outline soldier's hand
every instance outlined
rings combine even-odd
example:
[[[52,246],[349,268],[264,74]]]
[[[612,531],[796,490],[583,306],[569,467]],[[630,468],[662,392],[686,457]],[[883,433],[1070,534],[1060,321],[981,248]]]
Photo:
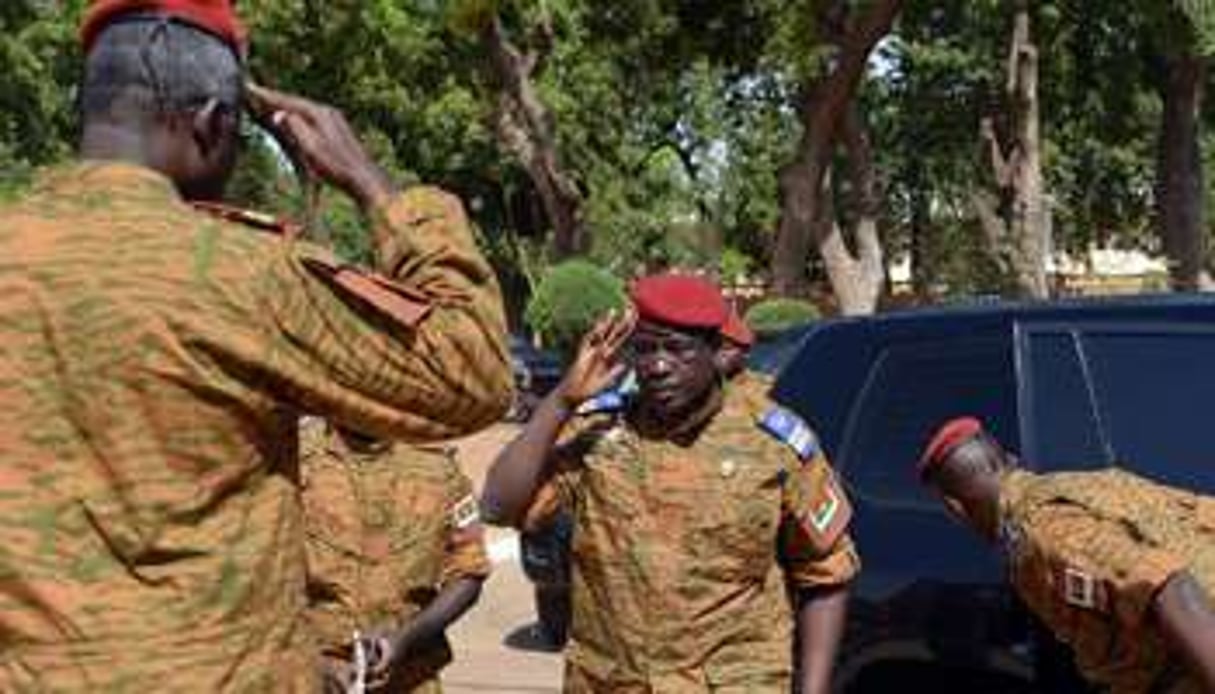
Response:
[[[381,203],[395,193],[394,187],[385,172],[372,160],[342,113],[335,108],[297,96],[251,84],[247,88],[249,107],[256,119],[290,150],[289,155],[315,175],[350,194],[365,209]]]
[[[631,309],[621,314],[612,313],[599,321],[583,339],[576,357],[557,389],[557,394],[567,408],[572,408],[608,387],[621,376],[626,367],[620,357],[621,351],[636,325],[636,314]]]

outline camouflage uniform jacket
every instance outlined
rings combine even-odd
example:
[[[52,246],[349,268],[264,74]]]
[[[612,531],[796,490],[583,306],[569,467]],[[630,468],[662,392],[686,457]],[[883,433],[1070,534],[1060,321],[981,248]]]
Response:
[[[718,691],[787,692],[791,684],[794,622],[788,589],[845,584],[859,571],[859,561],[845,529],[851,512],[848,501],[809,430],[789,413],[775,409],[753,389],[728,388],[721,410],[689,447],[643,438],[619,417],[596,415],[583,422],[555,452],[554,478],[539,491],[524,524],[536,528],[563,506],[573,515],[572,565],[572,634],[567,653],[565,691],[630,693]],[[797,425],[787,443],[760,428],[759,422],[774,413]]]
[[[1149,612],[1158,591],[1175,573],[1187,568],[1210,595],[1215,596],[1215,500],[1165,487],[1118,469],[1101,471],[1039,475],[1019,470],[1008,473],[1001,485],[1003,534],[1014,587],[1029,607],[1064,642],[1072,647],[1079,668],[1087,678],[1121,694],[1161,691],[1201,691],[1177,675],[1178,664],[1170,661]]]
[[[347,662],[352,632],[403,626],[433,599],[442,587],[459,578],[484,578],[491,573],[472,483],[461,471],[451,448],[412,447],[401,444],[374,443],[366,447],[352,444],[319,420],[311,420],[302,428],[301,453],[308,561],[309,620],[321,642],[324,655]],[[437,670],[445,664],[442,653],[439,662],[424,657],[413,667],[426,677],[414,677],[408,692],[437,691]]]
[[[499,293],[490,268],[477,253],[459,202],[435,189],[410,189],[375,215],[394,240],[378,251],[388,276],[369,276],[341,266],[326,251],[201,214],[180,200],[169,180],[148,169],[116,163],[87,162],[46,174],[31,195],[0,208],[0,553],[0,691],[281,691],[312,688],[315,651],[304,626],[304,545],[297,485],[296,412],[316,412],[363,430],[415,439],[449,436],[484,425],[503,411],[511,387]]]

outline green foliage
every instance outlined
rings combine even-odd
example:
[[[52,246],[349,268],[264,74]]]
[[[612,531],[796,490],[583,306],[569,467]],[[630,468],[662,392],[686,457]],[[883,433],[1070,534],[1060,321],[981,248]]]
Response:
[[[778,171],[790,160],[801,128],[792,105],[804,78],[818,71],[826,57],[816,10],[824,5],[808,0],[448,0],[244,0],[239,7],[252,31],[252,69],[259,80],[340,106],[384,166],[402,183],[423,181],[447,187],[463,199],[518,311],[544,271],[546,231],[536,192],[521,167],[501,150],[490,122],[497,98],[487,77],[479,30],[496,12],[514,39],[528,46],[540,14],[551,16],[555,42],[537,74],[537,88],[555,117],[562,160],[587,195],[584,215],[593,236],[590,260],[621,277],[669,264],[717,270],[727,282],[766,269],[779,210]],[[997,290],[1003,279],[984,258],[968,195],[978,186],[991,187],[990,168],[979,148],[978,122],[1001,98],[1010,16],[1005,0],[908,0],[897,27],[870,68],[862,93],[882,177],[883,241],[892,262],[917,249],[921,278],[940,295]],[[1162,59],[1180,50],[1214,53],[1215,13],[1211,0],[1113,2],[1109,0],[1050,0],[1034,4],[1035,37],[1042,59],[1043,133],[1056,248],[1078,252],[1095,243],[1155,251],[1151,229]],[[76,134],[74,103],[80,60],[75,31],[84,0],[4,0],[0,13],[0,198],[17,193],[37,167],[70,157]],[[315,208],[278,153],[253,133],[231,191],[234,203],[312,222],[311,233],[349,259],[367,259],[371,253],[362,219],[342,196],[327,192]]]
[[[1201,52],[1207,55],[1215,54],[1215,3],[1210,0],[1174,0],[1172,5],[1181,12],[1189,23]]]
[[[526,311],[527,322],[535,332],[542,336],[546,344],[568,355],[576,348],[579,341],[595,322],[610,310],[624,308],[627,300],[623,282],[611,273],[588,261],[575,259],[553,266],[540,281]]]
[[[75,84],[80,58],[75,29],[83,0],[49,3],[32,0],[5,0],[0,8],[0,74],[5,75],[0,87],[0,195],[12,194],[26,183],[35,168],[62,160],[70,154],[75,124],[74,102]]]
[[[809,302],[794,299],[778,298],[763,301],[756,304],[747,311],[744,318],[749,327],[761,336],[774,334],[803,323],[819,319],[820,314],[817,308]]]

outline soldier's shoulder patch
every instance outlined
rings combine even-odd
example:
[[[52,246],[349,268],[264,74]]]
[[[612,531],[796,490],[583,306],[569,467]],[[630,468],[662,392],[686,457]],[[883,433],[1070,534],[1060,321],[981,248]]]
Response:
[[[477,524],[481,520],[478,501],[472,494],[462,497],[452,508],[450,517],[451,525],[456,529],[464,529]]]
[[[191,206],[195,209],[208,215],[230,222],[281,236],[290,239],[300,236],[302,231],[298,225],[289,221],[267,214],[215,203],[203,202],[192,202]]]
[[[1060,572],[1057,583],[1060,590],[1060,596],[1066,604],[1072,607],[1087,610],[1102,612],[1108,611],[1110,604],[1109,596],[1105,583],[1091,573],[1073,566],[1062,566]]]
[[[780,406],[772,406],[759,418],[758,423],[760,428],[792,449],[802,461],[809,461],[819,454],[821,448],[818,440],[812,429],[799,417],[787,409]]]
[[[600,414],[610,414],[623,411],[627,405],[625,396],[620,392],[614,389],[610,389],[602,392],[581,403],[575,410],[575,414],[584,417]]]
[[[621,412],[627,408],[630,400],[638,390],[637,378],[634,372],[628,371],[615,385],[604,390],[582,403],[576,408],[575,413],[580,416],[587,416],[597,414],[613,414]]]
[[[797,498],[796,512],[805,532],[816,552],[825,553],[831,550],[843,535],[851,521],[853,510],[847,495],[841,487],[833,471],[823,463],[803,466],[797,473],[797,481],[800,485],[800,493]]]

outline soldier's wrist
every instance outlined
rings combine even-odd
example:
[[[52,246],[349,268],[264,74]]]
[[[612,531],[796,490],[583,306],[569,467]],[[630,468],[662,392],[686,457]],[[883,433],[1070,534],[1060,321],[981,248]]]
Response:
[[[562,421],[568,420],[573,414],[579,403],[567,392],[565,388],[559,385],[547,399],[555,415]]]
[[[378,209],[388,205],[396,195],[397,191],[392,181],[386,173],[377,166],[369,166],[366,170],[361,171],[352,178],[350,194],[354,197],[359,206],[367,211]]]

